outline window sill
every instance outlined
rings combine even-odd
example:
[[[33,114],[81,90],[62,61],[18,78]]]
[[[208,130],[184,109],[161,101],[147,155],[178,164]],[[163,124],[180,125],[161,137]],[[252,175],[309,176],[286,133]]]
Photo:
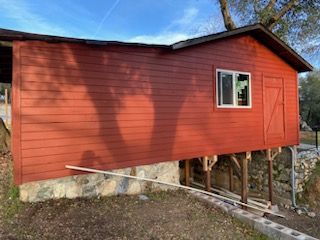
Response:
[[[228,112],[244,112],[253,111],[253,107],[251,106],[245,107],[229,106],[215,106],[214,109],[215,111]]]

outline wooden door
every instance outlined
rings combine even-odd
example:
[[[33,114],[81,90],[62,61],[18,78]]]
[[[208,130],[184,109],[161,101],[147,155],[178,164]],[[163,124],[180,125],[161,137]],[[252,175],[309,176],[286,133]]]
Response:
[[[265,140],[266,144],[275,144],[280,142],[285,139],[285,119],[284,96],[284,87],[282,78],[274,77],[264,77],[263,81],[264,83],[264,132]]]

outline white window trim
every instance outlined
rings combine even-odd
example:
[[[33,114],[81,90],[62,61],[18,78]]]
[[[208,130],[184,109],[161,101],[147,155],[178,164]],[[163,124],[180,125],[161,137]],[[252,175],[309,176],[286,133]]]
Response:
[[[235,108],[248,109],[252,108],[252,98],[251,79],[251,73],[249,72],[236,71],[232,70],[222,69],[216,69],[216,104],[217,108]],[[233,104],[223,104],[219,105],[218,83],[219,80],[218,73],[221,72],[232,74],[233,86]],[[236,105],[236,96],[235,79],[235,74],[245,74],[249,76],[249,105],[247,106],[240,106]],[[221,101],[222,104],[222,99],[220,99]],[[220,91],[222,92],[222,88]],[[219,87],[222,87],[222,83],[221,86]]]

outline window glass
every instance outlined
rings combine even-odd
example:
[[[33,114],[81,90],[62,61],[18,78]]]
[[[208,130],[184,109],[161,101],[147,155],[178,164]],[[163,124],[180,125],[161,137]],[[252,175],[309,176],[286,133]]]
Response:
[[[232,74],[222,72],[221,75],[221,84],[222,100],[222,104],[227,105],[232,105],[233,103],[233,83]]]
[[[236,97],[237,105],[240,106],[249,106],[249,75],[245,74],[236,74]]]
[[[218,106],[233,107],[251,107],[250,90],[250,74],[242,73],[234,71],[228,71],[230,70],[222,71],[217,71],[217,100]]]

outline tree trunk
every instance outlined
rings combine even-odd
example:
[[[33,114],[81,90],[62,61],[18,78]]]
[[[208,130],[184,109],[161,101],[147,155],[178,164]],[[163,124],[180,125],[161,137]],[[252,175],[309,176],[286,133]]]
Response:
[[[229,8],[227,2],[227,0],[219,0],[220,4],[220,6],[221,12],[223,16],[225,26],[228,31],[232,30],[236,28],[236,25],[234,23],[230,14]]]
[[[266,26],[269,30],[272,30],[278,21],[288,12],[299,2],[296,0],[292,0],[285,4],[279,12],[274,15],[267,21]]]

